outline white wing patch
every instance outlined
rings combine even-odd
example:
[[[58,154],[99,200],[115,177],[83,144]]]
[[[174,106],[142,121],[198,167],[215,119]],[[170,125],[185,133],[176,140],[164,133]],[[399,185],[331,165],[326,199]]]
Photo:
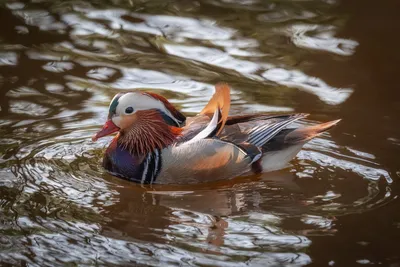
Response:
[[[204,139],[208,137],[217,129],[218,125],[218,123],[221,117],[221,113],[219,109],[216,109],[212,118],[210,122],[205,129],[204,129],[195,136],[190,140],[184,143],[187,144],[191,144],[196,142],[202,139]]]

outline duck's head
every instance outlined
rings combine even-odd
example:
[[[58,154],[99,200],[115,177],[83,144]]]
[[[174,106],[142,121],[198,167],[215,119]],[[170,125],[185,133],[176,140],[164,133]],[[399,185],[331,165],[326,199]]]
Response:
[[[154,93],[138,91],[133,92],[119,93],[110,102],[108,118],[102,129],[92,137],[93,141],[116,132],[120,132],[120,135],[139,134],[151,133],[156,128],[163,127],[174,128],[181,127],[185,123],[186,117],[181,113],[163,97]]]

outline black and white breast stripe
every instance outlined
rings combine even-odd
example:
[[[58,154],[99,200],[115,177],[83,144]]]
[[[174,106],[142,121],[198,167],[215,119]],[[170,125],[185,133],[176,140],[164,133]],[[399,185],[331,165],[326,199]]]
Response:
[[[143,161],[142,165],[143,173],[142,171],[141,183],[144,184],[150,184],[154,183],[161,170],[162,166],[162,161],[161,152],[159,149],[155,149],[155,150],[149,153]]]

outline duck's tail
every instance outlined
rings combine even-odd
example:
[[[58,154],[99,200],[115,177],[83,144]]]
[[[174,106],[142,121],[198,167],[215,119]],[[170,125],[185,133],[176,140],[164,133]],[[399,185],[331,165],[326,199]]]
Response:
[[[295,129],[287,134],[285,138],[285,142],[293,144],[298,143],[306,142],[319,135],[325,131],[329,130],[331,128],[341,121],[341,119],[337,119],[339,120],[336,120],[316,125],[300,128]]]
[[[292,129],[284,129],[272,139],[264,145],[263,145],[262,149],[264,153],[260,163],[261,163],[263,172],[278,170],[286,167],[289,161],[293,159],[298,153],[300,151],[304,144],[320,134],[336,125],[340,120],[336,120],[308,127]]]

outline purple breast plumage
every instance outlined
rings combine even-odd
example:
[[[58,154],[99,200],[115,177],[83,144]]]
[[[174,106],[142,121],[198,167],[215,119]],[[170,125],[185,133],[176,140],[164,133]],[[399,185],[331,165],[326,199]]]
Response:
[[[103,159],[103,167],[109,172],[113,175],[132,181],[141,183],[148,184],[154,183],[161,169],[162,165],[161,153],[159,149],[156,149],[152,152],[144,156],[134,155],[129,151],[125,149],[122,145],[118,143],[118,139],[114,139],[113,141],[107,149]]]

